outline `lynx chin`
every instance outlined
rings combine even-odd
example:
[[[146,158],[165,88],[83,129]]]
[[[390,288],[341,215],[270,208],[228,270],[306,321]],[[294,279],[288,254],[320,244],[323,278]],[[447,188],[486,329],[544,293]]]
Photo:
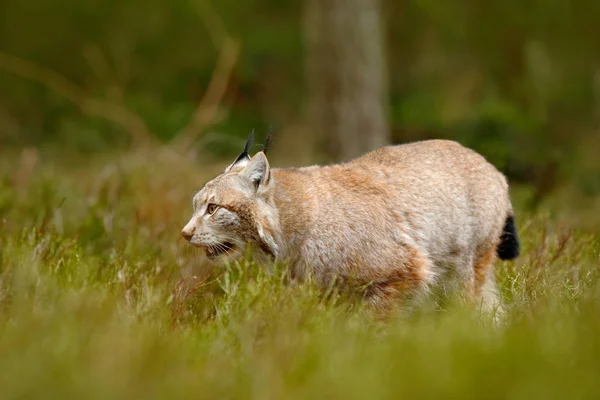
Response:
[[[309,274],[326,287],[334,281],[344,287],[361,287],[367,303],[377,311],[388,312],[400,304],[413,304],[432,290],[457,291],[486,310],[497,310],[500,305],[496,289],[493,267],[496,257],[505,260],[514,259],[520,254],[507,182],[504,176],[479,154],[452,141],[432,140],[381,148],[351,161],[337,165],[271,169],[264,151],[250,157],[248,153],[251,143],[250,138],[244,152],[221,174],[206,184],[193,198],[193,217],[182,231],[182,236],[195,246],[204,248],[208,257],[236,256],[247,243],[264,254],[289,263],[292,276],[301,279]]]

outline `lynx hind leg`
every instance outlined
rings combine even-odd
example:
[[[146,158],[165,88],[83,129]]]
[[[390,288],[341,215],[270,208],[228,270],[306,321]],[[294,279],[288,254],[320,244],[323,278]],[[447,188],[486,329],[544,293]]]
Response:
[[[478,252],[474,265],[474,300],[483,312],[492,314],[495,320],[502,315],[502,309],[500,300],[497,289],[493,266],[496,259],[496,246],[490,246]]]
[[[465,300],[470,302],[475,299],[475,295],[476,279],[474,265],[475,257],[465,252],[466,254],[463,253],[458,255],[457,259],[449,264],[454,268],[454,272],[458,279],[454,282],[447,282],[445,286],[454,286],[456,293],[452,293],[452,289],[448,290],[448,295],[456,294],[464,296]]]
[[[407,313],[429,293],[435,278],[432,262],[418,249],[411,245],[407,250],[405,258],[398,263],[389,273],[369,285],[365,294],[368,308],[374,311],[378,316],[386,318],[400,311]]]

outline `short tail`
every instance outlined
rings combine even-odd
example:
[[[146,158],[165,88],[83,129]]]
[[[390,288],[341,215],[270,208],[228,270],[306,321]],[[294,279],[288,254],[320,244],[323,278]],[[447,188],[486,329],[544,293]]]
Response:
[[[500,238],[500,243],[497,248],[497,253],[500,259],[505,260],[512,260],[518,257],[520,253],[520,245],[516,229],[514,215],[509,215],[506,219],[502,234]]]

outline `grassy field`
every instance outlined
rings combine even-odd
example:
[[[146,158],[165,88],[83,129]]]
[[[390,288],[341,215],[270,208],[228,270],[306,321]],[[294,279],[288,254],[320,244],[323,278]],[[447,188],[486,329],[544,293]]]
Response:
[[[515,262],[497,262],[497,274],[507,312],[506,322],[497,329],[459,303],[450,303],[442,310],[421,312],[383,325],[335,295],[325,302],[313,285],[286,284],[284,267],[259,265],[250,261],[208,272],[199,253],[180,240],[179,231],[189,217],[191,196],[207,179],[224,166],[169,155],[125,154],[90,160],[63,160],[26,153],[6,157],[0,161],[0,392],[2,398],[305,398],[512,398],[599,398],[600,390],[600,242],[598,234],[550,211],[518,215],[524,255]]]

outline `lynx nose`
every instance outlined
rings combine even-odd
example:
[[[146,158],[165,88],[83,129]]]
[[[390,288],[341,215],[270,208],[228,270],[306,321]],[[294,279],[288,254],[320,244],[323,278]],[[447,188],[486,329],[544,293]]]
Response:
[[[184,228],[181,233],[184,238],[188,241],[190,241],[193,236],[193,229],[189,230]]]

